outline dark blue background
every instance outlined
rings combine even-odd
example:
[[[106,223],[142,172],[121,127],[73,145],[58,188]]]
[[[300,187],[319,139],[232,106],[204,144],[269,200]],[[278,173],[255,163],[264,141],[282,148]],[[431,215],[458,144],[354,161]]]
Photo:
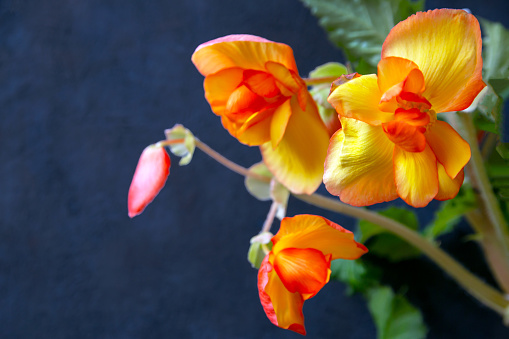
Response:
[[[331,47],[315,18],[296,0],[270,0],[248,1],[212,0],[175,1],[169,0],[66,0],[0,1],[0,112],[2,118],[0,136],[0,338],[294,338],[298,336],[271,325],[259,304],[255,272],[245,260],[250,237],[257,233],[271,204],[257,201],[244,191],[243,180],[198,151],[191,165],[180,168],[175,157],[166,188],[142,215],[130,221],[126,208],[127,191],[139,156],[145,146],[164,138],[163,130],[181,122],[209,145],[246,167],[260,160],[259,150],[240,145],[225,131],[203,97],[202,78],[189,59],[197,44],[231,33],[251,33],[292,45],[302,76],[321,63],[343,60],[340,51]],[[408,284],[407,297],[422,309],[432,338],[507,338],[509,333],[497,315],[480,305],[425,258],[392,265],[382,261],[389,283],[399,290]],[[307,328],[310,338],[375,338],[375,328],[361,296],[347,297],[342,283],[330,283],[304,307]],[[442,241],[444,246],[476,273],[488,276],[477,245],[461,240],[468,230],[465,226]],[[506,1],[428,1],[427,7],[469,7],[476,15],[508,23],[509,8]],[[291,198],[289,214],[310,213],[321,214],[352,229],[354,220],[317,210]],[[422,214],[429,220],[432,212]]]

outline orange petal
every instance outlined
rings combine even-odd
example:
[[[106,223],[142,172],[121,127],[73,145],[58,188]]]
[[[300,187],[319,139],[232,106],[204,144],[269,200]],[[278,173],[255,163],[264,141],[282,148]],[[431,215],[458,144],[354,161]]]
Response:
[[[378,85],[381,93],[385,93],[396,85],[401,85],[400,92],[403,91],[421,94],[425,88],[424,78],[417,65],[410,60],[397,57],[386,57],[379,62],[377,67]]]
[[[382,94],[378,87],[376,75],[363,75],[365,76],[356,77],[349,81],[339,85],[332,91],[327,100],[336,110],[341,117],[353,118],[373,125],[379,125],[392,119],[393,114],[381,111],[378,107]]]
[[[394,150],[394,176],[397,189],[399,196],[408,204],[414,207],[424,207],[438,194],[438,181],[437,164],[436,157],[427,144],[423,152],[408,152],[396,146]]]
[[[272,119],[270,127],[270,133],[272,146],[274,150],[280,142],[283,137],[287,127],[288,122],[292,113],[291,101],[292,100],[288,99],[275,109]]]
[[[131,218],[142,213],[145,208],[157,195],[164,186],[168,176],[171,163],[170,159],[164,148],[151,145],[144,149],[140,157],[130,186],[128,196],[128,215]]]
[[[323,174],[323,166],[326,154],[329,137],[326,128],[321,119],[317,111],[316,105],[312,99],[307,100],[307,107],[306,111],[302,111],[298,104],[296,96],[291,98],[290,103],[292,112],[283,137],[277,146],[274,150],[271,143],[265,143],[260,147],[264,162],[277,179],[292,192],[298,194],[302,193],[311,194],[320,186]]]
[[[437,158],[438,161],[443,164],[448,175],[452,178],[454,178],[468,162],[471,155],[470,146],[449,124],[443,121],[437,120],[428,130],[425,135],[428,143]]]
[[[451,179],[446,172],[444,166],[438,162],[439,191],[435,197],[435,199],[442,201],[451,199],[455,197],[458,193],[463,182],[464,178],[464,172],[462,169],[455,178]]]
[[[387,57],[394,56],[411,60],[417,65],[424,75],[426,89],[423,95],[432,103],[433,109],[437,112],[456,111],[468,108],[477,95],[485,86],[482,80],[481,34],[478,21],[474,16],[462,10],[444,9],[438,9],[433,11],[419,12],[396,25],[389,34],[384,43],[382,51],[382,59]]]
[[[291,330],[305,336],[306,332],[304,326],[304,317],[302,311],[304,300],[302,296],[298,293],[292,293],[287,290],[272,266],[269,261],[269,255],[267,255],[262,262],[258,274],[258,287],[261,304],[268,318],[273,324],[282,328]]]
[[[213,112],[217,115],[223,115],[226,111],[226,105],[231,94],[243,81],[243,70],[239,68],[231,68],[229,69],[225,69],[215,74],[206,77],[204,81],[204,86],[205,96],[210,105]]]
[[[243,73],[243,80],[245,85],[253,92],[263,97],[270,98],[275,96],[280,93],[280,91],[275,83],[274,77],[269,74],[265,72],[256,71],[252,70],[245,70]]]
[[[311,215],[298,215],[290,218],[288,217],[282,220],[279,232],[272,238],[274,255],[278,256],[281,251],[290,248],[298,248],[302,249],[311,248],[319,250],[325,255],[332,254],[331,260],[340,258],[345,259],[356,259],[367,252],[367,248],[363,245],[355,241],[353,233],[345,229],[339,225],[319,216]]]
[[[228,68],[237,68],[265,71],[265,63],[269,61],[279,63],[298,74],[292,50],[289,46],[281,43],[276,43],[256,36],[248,35],[231,35],[213,40],[198,46],[192,56],[192,61],[202,75],[207,76]]]
[[[269,61],[265,65],[266,70],[278,81],[282,84],[293,93],[297,93],[300,88],[305,85],[297,80],[299,79],[292,74],[288,68],[283,65],[279,63]]]
[[[254,93],[246,86],[242,85],[235,89],[230,95],[226,104],[226,111],[233,114],[243,112],[248,112],[253,113],[261,110],[266,104],[265,100],[260,96]]]
[[[302,249],[294,248],[287,248],[280,251],[274,258],[274,268],[287,290],[292,293],[297,292],[308,297],[304,299],[308,299],[315,295],[329,280],[331,271],[330,268],[331,254],[326,256],[319,250],[311,248]]]
[[[410,152],[422,152],[426,146],[426,139],[424,135],[420,130],[420,128],[407,123],[403,121],[391,121],[382,125],[385,132],[390,140],[398,146],[404,150]]]
[[[325,165],[323,180],[328,191],[333,195],[338,196],[343,202],[356,206],[365,206],[392,200],[398,197],[394,181],[393,166],[392,160],[394,145],[385,134],[381,126],[372,126],[354,119],[341,118],[342,129],[337,131],[331,138]]]

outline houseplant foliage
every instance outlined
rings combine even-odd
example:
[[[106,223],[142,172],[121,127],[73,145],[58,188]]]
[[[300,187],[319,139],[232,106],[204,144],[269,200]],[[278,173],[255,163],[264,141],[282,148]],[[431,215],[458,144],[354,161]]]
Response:
[[[509,31],[500,24],[477,18],[466,10],[440,9],[423,12],[424,2],[405,0],[301,0],[318,19],[333,43],[343,49],[348,60],[345,66],[334,61],[317,67],[307,78],[299,74],[292,50],[288,45],[252,35],[230,35],[200,44],[192,56],[193,64],[204,77],[204,95],[225,129],[242,144],[259,148],[263,161],[246,169],[219,154],[181,125],[165,130],[166,139],[147,147],[141,156],[129,191],[128,208],[130,218],[139,215],[165,185],[171,163],[165,148],[181,159],[179,165],[189,165],[197,148],[231,170],[244,176],[246,189],[257,199],[273,201],[259,234],[252,237],[247,260],[259,271],[257,284],[263,310],[274,325],[302,334],[306,333],[302,308],[305,300],[312,298],[331,278],[346,283],[351,293],[359,293],[365,298],[380,338],[424,338],[427,331],[420,311],[399,294],[381,283],[382,274],[373,263],[361,257],[367,252],[395,263],[424,254],[481,303],[499,315],[505,324],[509,324],[509,190],[509,151],[501,127],[503,105],[509,94]],[[452,231],[462,217],[468,221],[498,286],[489,285],[471,273],[440,248],[437,237]],[[360,222],[356,235],[330,220],[314,215],[285,216],[290,194],[310,204],[356,218]],[[432,199],[442,201],[430,225],[419,225],[414,209],[427,206]],[[363,207],[394,200],[400,197],[409,207],[403,208],[393,206],[377,211]],[[331,197],[314,193],[323,182]],[[274,224],[280,224],[277,232],[270,232]]]

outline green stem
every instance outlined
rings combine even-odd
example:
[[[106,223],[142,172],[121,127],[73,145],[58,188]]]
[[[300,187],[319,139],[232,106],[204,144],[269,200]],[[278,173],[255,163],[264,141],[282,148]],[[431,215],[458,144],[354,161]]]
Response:
[[[482,155],[479,149],[477,138],[477,132],[470,113],[458,112],[458,121],[461,127],[460,131],[462,135],[469,144],[471,149],[471,158],[466,167],[472,186],[479,196],[483,214],[485,214],[487,220],[481,224],[481,234],[486,241],[482,242],[484,249],[487,254],[487,258],[492,269],[495,277],[500,286],[507,292],[509,292],[509,232],[507,224],[501,210],[497,199],[494,193],[485,168]]]
[[[472,295],[485,305],[501,315],[505,315],[507,309],[509,309],[509,303],[500,292],[485,283],[471,273],[445,252],[441,249],[425,239],[416,232],[396,221],[366,209],[354,207],[340,202],[334,199],[328,198],[315,193],[311,195],[293,195],[297,198],[312,205],[328,210],[340,213],[372,222],[397,235],[419,249],[452,277],[464,288]],[[215,151],[202,142],[196,139],[196,146],[215,160],[231,170],[243,176],[249,176],[266,182],[270,182],[270,178],[259,175],[231,161]]]
[[[307,86],[308,85],[327,84],[327,83],[330,84],[339,77],[334,76],[332,77],[328,77],[310,78],[305,78],[303,79]]]

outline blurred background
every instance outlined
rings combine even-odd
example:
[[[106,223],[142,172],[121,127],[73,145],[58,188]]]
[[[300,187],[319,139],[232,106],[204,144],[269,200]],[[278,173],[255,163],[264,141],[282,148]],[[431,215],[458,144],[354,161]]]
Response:
[[[175,157],[168,182],[155,201],[141,215],[131,220],[127,215],[127,192],[139,156],[145,147],[164,138],[163,130],[181,122],[208,145],[245,167],[261,160],[258,149],[241,145],[225,131],[203,97],[202,78],[189,59],[198,44],[231,33],[249,33],[292,46],[302,76],[326,61],[344,61],[341,51],[333,47],[311,13],[297,0],[266,0],[250,1],[228,0],[86,0],[0,1],[0,145],[0,338],[298,338],[297,334],[279,329],[269,322],[260,305],[256,283],[257,273],[246,260],[249,239],[259,231],[271,203],[257,201],[244,190],[243,178],[225,169],[197,149],[192,164],[180,168]],[[423,258],[392,264],[380,260],[387,282],[422,310],[431,338],[508,338],[509,332],[497,315],[476,302],[428,260]],[[309,338],[375,338],[376,329],[361,296],[347,297],[342,283],[332,282],[303,306]],[[470,230],[465,225],[442,239],[442,246],[476,273],[491,281],[480,252],[474,242],[463,240]],[[470,8],[473,14],[509,25],[509,4],[505,1],[427,1],[426,7]],[[352,230],[356,223],[351,219],[316,209],[291,198],[288,214],[309,213],[320,214]],[[431,218],[436,203],[421,212],[423,223]]]

